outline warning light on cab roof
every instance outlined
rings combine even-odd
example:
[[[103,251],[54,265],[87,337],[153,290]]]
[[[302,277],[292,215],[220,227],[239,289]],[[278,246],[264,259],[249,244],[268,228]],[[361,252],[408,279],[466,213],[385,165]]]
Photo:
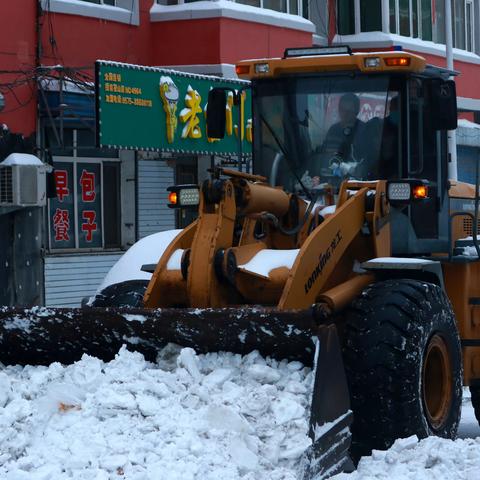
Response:
[[[392,67],[401,66],[401,67],[410,65],[410,60],[412,60],[408,57],[391,57],[389,58],[384,58],[384,61],[386,65]]]
[[[248,65],[237,65],[235,68],[237,76],[238,75],[245,74],[249,74],[250,66]]]

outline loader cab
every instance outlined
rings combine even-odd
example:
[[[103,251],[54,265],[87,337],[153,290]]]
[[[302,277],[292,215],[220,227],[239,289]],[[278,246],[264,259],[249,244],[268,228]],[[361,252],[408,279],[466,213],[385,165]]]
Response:
[[[351,64],[365,66],[370,56],[361,55],[339,56],[335,59],[319,56],[314,59],[287,58],[270,62],[268,75],[250,73],[252,84],[254,139],[254,172],[267,177],[272,185],[280,185],[289,191],[312,198],[326,184],[338,187],[343,180],[350,179],[366,181],[380,179],[392,181],[403,179],[419,179],[428,184],[428,199],[408,204],[392,204],[391,215],[392,237],[392,253],[396,255],[429,254],[448,251],[448,168],[447,129],[456,128],[457,115],[454,83],[447,79],[452,72],[422,64],[415,55],[402,53],[398,58],[407,58],[409,68],[352,68]],[[343,71],[338,64],[343,62],[346,66]]]

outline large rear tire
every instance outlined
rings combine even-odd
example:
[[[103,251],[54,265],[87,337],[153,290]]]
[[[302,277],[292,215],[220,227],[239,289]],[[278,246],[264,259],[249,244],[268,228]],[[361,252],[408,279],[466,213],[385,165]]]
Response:
[[[354,418],[352,429],[352,456],[356,462],[362,456],[370,454],[371,449],[388,449],[396,439],[416,435],[420,438],[432,435],[448,438],[455,438],[460,418],[462,395],[462,370],[461,349],[455,318],[449,301],[442,289],[436,285],[409,279],[401,279],[380,282],[368,287],[354,303],[347,313],[344,346],[344,358]]]

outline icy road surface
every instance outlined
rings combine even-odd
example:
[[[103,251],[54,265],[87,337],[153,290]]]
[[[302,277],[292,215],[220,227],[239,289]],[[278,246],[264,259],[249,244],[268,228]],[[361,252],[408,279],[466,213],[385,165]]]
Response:
[[[197,355],[191,350],[171,346],[162,352],[156,364],[146,362],[141,355],[122,350],[114,361],[108,363],[86,356],[74,365],[53,364],[49,367],[6,367],[0,370],[0,480],[122,480],[298,480],[301,454],[310,442],[306,434],[312,373],[300,364],[265,360],[255,353],[243,358],[232,354]],[[472,479],[480,478],[480,438],[474,439],[480,434],[466,390],[466,395],[459,438],[456,442],[432,438],[418,442],[416,438],[398,440],[388,452],[377,452],[361,461],[357,472],[335,476],[335,480]]]

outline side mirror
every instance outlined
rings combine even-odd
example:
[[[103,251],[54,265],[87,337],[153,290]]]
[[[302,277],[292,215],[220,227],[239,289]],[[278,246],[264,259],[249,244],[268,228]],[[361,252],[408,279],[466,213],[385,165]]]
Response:
[[[445,80],[435,79],[432,82],[431,94],[432,92],[431,111],[433,128],[436,130],[453,130],[457,128],[457,107],[456,86],[453,80],[443,81]]]
[[[226,93],[225,89],[219,88],[214,88],[209,91],[206,120],[207,128],[207,134],[209,138],[221,139],[225,137],[226,123]]]

